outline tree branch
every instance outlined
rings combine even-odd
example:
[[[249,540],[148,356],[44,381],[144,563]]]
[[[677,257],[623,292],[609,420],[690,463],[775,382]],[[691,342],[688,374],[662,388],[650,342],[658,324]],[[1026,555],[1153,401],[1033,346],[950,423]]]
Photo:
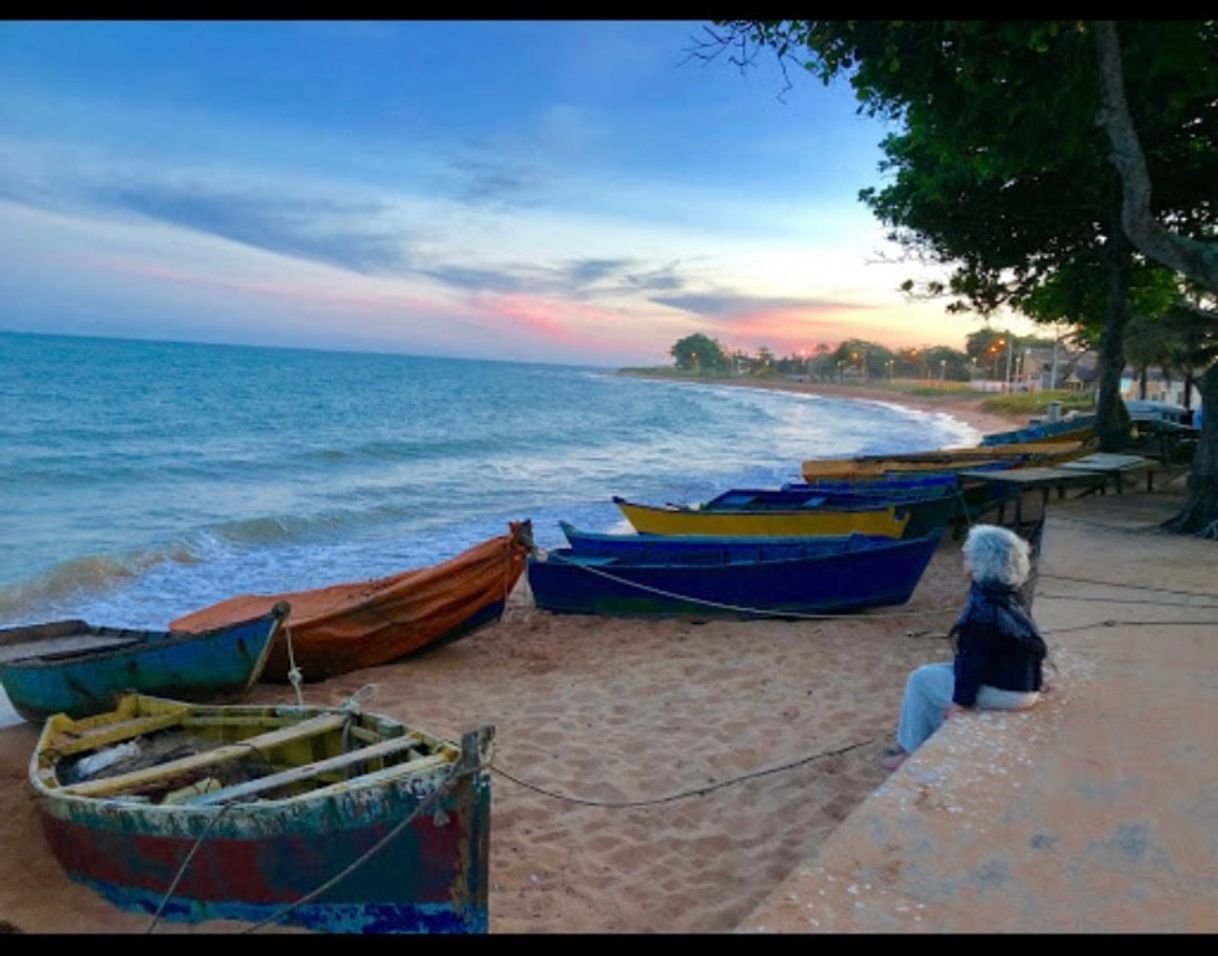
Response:
[[[1199,242],[1169,231],[1156,220],[1151,209],[1151,184],[1143,151],[1126,103],[1119,43],[1115,23],[1111,21],[1095,21],[1094,26],[1103,104],[1099,123],[1106,128],[1113,147],[1111,158],[1121,177],[1123,187],[1122,224],[1131,242],[1147,256],[1218,291],[1218,244]]]

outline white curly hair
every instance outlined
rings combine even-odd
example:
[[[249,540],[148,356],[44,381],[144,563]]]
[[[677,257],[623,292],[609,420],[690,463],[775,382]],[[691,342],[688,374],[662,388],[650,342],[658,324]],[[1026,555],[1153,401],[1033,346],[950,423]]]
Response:
[[[976,582],[995,581],[1014,587],[1019,587],[1025,583],[1030,573],[1029,545],[1026,541],[1006,528],[990,525],[976,525],[971,528],[963,547],[963,554],[973,578]]]

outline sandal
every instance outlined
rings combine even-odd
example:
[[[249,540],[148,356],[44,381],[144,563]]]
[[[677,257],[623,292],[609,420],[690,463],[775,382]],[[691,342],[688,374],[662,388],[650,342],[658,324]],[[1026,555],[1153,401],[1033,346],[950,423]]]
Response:
[[[887,758],[892,758],[906,754],[906,751],[898,745],[886,747],[882,753],[882,757]]]
[[[881,760],[881,766],[886,770],[890,772],[896,771],[905,761],[910,755],[903,751],[899,754],[887,757]]]

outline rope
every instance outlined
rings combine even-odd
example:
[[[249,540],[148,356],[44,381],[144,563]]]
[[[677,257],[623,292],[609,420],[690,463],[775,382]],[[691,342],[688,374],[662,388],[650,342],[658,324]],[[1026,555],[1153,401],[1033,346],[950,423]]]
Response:
[[[288,678],[294,689],[298,706],[304,706],[302,690],[303,678],[302,672],[296,664],[294,656],[293,644],[290,627],[285,626],[284,630],[289,663]]]
[[[197,839],[189,852],[179,867],[175,876],[165,893],[146,930],[145,935],[152,933],[157,925],[163,911],[193,858],[210,832],[225,813],[232,807],[239,804],[233,803],[221,805],[218,813],[213,816]]]
[[[1168,627],[1173,626],[1203,626],[1218,627],[1218,620],[1194,621],[1173,621],[1153,620],[1147,621],[1137,620],[1133,621],[1125,620],[1106,619],[1088,624],[1059,628],[1043,632],[1054,635],[1103,627],[1146,626]]]
[[[815,620],[855,620],[882,617],[902,617],[921,616],[948,613],[953,609],[945,609],[881,612],[870,612],[865,615],[851,614],[807,613],[746,607],[682,595],[617,576],[598,568],[568,559],[555,552],[544,552],[551,559],[580,568],[621,584],[682,602],[727,610],[739,613],[761,616],[767,615],[781,618]]]
[[[463,771],[450,773],[431,794],[419,803],[412,812],[368,850],[337,874],[310,892],[284,907],[269,917],[244,930],[243,933],[252,933],[274,922],[278,921],[299,907],[323,894],[357,869],[394,839],[428,807],[442,795],[459,779],[484,769],[484,765],[480,764]]]
[[[1199,603],[1167,601],[1159,601],[1151,599],[1083,596],[1046,593],[1038,594],[1041,598],[1112,604],[1128,604],[1152,606],[1209,609],[1218,609],[1218,603]]]
[[[1213,593],[1135,584],[1118,581],[1109,581],[1076,576],[1048,573],[1044,573],[1043,577],[1080,583],[1085,583],[1127,589],[1151,591],[1165,593],[1218,599],[1218,594]]]
[[[612,809],[626,809],[659,805],[695,796],[703,796],[719,789],[749,780],[792,769],[827,757],[840,755],[860,748],[874,742],[878,738],[872,737],[838,749],[815,754],[789,763],[748,773],[722,781],[652,799],[627,801],[599,801],[576,797],[552,791],[520,779],[496,766],[491,765],[492,772],[522,787],[558,800],[584,806]]]
[[[377,685],[373,683],[366,683],[356,690],[344,703],[340,705],[340,709],[350,714],[358,712],[362,703],[375,697],[378,691]]]

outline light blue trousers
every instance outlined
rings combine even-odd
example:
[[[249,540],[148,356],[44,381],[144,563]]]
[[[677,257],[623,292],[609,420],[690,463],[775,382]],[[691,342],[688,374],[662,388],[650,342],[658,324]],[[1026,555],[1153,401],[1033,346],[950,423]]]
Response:
[[[952,703],[955,681],[953,666],[950,662],[923,665],[911,672],[906,685],[897,736],[898,742],[904,751],[912,753],[943,724],[943,712]],[[1040,692],[1019,692],[1000,689],[982,684],[978,691],[974,706],[984,709],[1018,710],[1030,707],[1039,700]]]

